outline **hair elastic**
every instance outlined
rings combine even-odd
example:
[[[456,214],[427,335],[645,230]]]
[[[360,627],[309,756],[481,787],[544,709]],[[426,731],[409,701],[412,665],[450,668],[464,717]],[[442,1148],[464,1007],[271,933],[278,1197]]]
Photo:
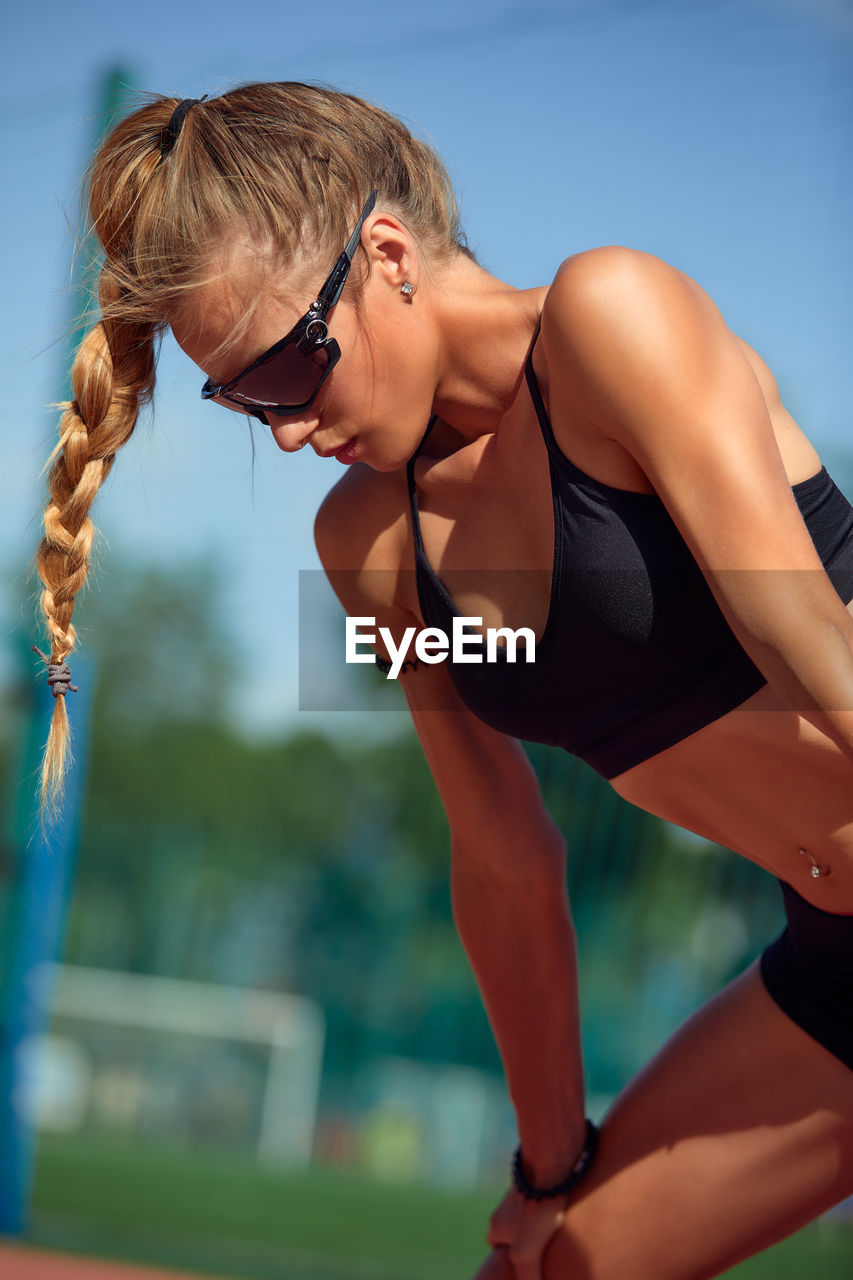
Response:
[[[209,95],[205,94],[202,98],[195,99],[191,98],[182,100],[173,113],[168,124],[165,136],[160,144],[161,159],[170,153],[178,138],[187,114],[193,106],[206,100]]]
[[[69,664],[66,660],[60,663],[51,662],[50,657],[44,653],[33,644],[30,648],[39,655],[48,667],[47,683],[51,688],[54,698],[65,695],[69,689],[75,692],[79,691],[77,686],[72,684]]]

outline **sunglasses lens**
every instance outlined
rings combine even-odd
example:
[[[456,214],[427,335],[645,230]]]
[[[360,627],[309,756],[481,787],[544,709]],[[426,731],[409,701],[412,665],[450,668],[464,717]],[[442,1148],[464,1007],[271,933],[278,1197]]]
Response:
[[[232,401],[243,401],[257,407],[285,405],[301,406],[314,395],[329,367],[330,356],[326,346],[316,347],[303,355],[295,344],[288,344],[268,360],[245,375],[236,387],[227,393]]]
[[[214,398],[214,402],[222,405],[229,410],[251,417],[260,422],[265,426],[269,425],[268,419],[263,411],[255,406],[239,404],[225,396]]]

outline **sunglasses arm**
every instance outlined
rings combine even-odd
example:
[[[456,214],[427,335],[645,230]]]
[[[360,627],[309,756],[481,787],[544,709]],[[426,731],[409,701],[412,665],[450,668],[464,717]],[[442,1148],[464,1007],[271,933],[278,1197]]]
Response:
[[[378,193],[375,189],[369,195],[357,224],[352,234],[319,295],[315,307],[323,318],[331,307],[338,301],[351,266],[353,257],[358,246],[363,225],[375,205]]]

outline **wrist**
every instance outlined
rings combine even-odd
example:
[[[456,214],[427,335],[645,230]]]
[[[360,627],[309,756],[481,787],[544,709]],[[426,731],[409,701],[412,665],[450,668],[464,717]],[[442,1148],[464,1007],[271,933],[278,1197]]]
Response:
[[[529,1160],[519,1144],[514,1154],[512,1165],[512,1177],[517,1190],[527,1199],[536,1200],[549,1199],[568,1194],[588,1173],[595,1155],[599,1134],[597,1126],[590,1120],[586,1120],[583,1140],[576,1149],[571,1164],[564,1163],[555,1175],[552,1171],[555,1166],[537,1166]]]
[[[529,1132],[529,1126],[519,1127],[519,1136],[524,1169],[531,1182],[537,1185],[550,1185],[560,1180],[575,1163],[583,1150],[588,1136],[587,1122],[582,1110],[578,1116],[573,1116],[571,1124],[561,1125],[552,1124],[547,1134]]]

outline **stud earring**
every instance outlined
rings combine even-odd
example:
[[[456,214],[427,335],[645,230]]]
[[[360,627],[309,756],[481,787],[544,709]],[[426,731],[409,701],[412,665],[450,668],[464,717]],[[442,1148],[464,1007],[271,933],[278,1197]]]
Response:
[[[823,876],[827,876],[831,874],[831,869],[820,864],[806,850],[801,848],[799,851],[801,855],[808,857],[812,864],[810,871],[810,875],[814,878],[819,878]]]
[[[400,292],[408,299],[412,298],[414,291],[414,287],[410,282],[406,281],[400,286]]]

